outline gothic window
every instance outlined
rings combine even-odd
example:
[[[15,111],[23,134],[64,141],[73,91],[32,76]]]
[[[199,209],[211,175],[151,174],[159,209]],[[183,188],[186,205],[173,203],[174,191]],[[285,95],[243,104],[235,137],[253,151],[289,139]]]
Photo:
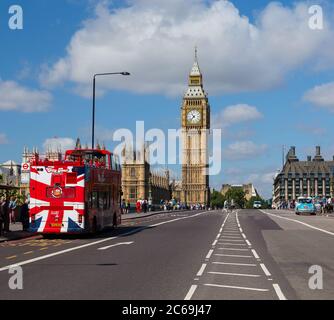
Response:
[[[129,198],[132,199],[137,199],[137,188],[135,187],[131,187],[130,189]]]
[[[131,168],[130,171],[130,175],[131,177],[135,177],[136,176],[136,172],[135,168]]]

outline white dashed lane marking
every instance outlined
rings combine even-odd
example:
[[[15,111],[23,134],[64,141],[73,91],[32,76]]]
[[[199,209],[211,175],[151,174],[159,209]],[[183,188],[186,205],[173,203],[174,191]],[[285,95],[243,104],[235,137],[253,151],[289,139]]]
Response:
[[[225,289],[221,291],[223,295],[228,294],[226,290],[254,291],[261,292],[270,292],[273,296],[277,296],[281,300],[286,299],[281,289],[276,282],[272,287],[266,280],[273,280],[270,272],[264,263],[260,263],[261,259],[256,250],[252,248],[252,245],[241,227],[238,214],[228,213],[222,225],[216,238],[212,244],[213,249],[210,249],[206,257],[207,262],[212,256],[217,257],[214,262],[202,264],[202,265],[196,276],[196,281],[199,281],[197,285],[192,285],[185,299],[190,300],[194,295],[202,286]],[[200,280],[206,275],[211,275],[210,281],[202,280],[202,285]],[[258,263],[251,263],[256,260]],[[242,247],[248,246],[247,249]],[[216,247],[217,243],[220,247]],[[242,292],[239,296],[242,297]],[[249,279],[245,284],[247,278]],[[211,269],[215,266],[215,269]]]

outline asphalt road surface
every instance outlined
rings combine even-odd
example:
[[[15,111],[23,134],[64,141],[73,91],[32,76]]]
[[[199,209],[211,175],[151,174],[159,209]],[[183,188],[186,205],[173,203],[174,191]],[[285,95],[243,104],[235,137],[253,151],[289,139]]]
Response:
[[[156,299],[179,300],[215,299],[219,300],[238,299],[278,300],[291,299],[334,299],[334,217],[296,216],[292,213],[268,210],[240,210],[231,212],[213,211],[209,212],[191,211],[161,214],[126,223],[120,228],[107,230],[98,236],[46,238],[39,237],[0,244],[0,299],[116,299],[137,300]],[[13,290],[9,288],[10,279],[13,275],[12,265],[21,265],[23,272],[23,290]],[[316,265],[317,289],[309,285],[315,283],[314,274],[309,273],[311,267]]]

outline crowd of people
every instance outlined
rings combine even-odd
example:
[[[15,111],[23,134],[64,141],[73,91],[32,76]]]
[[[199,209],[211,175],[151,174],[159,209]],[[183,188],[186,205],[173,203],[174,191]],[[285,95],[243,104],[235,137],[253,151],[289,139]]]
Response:
[[[167,200],[161,199],[157,207],[162,211],[185,210],[187,209],[192,210],[204,210],[208,207],[200,203],[194,204],[189,206],[182,202],[178,201],[174,198],[170,199],[172,200]],[[156,209],[152,203],[152,199],[138,199],[135,204],[135,213],[145,213],[150,212]],[[131,204],[129,200],[123,199],[121,205],[122,213],[126,214],[131,212]]]
[[[27,200],[20,206],[18,205],[18,201],[16,197],[12,196],[12,197],[5,196],[0,199],[0,237],[10,232],[10,224],[16,224],[16,215],[17,209],[19,209],[20,215],[20,222],[22,222],[22,226],[24,231],[28,230],[29,226],[29,209]]]
[[[322,197],[324,198],[316,197],[312,197],[312,202],[315,206],[318,212],[325,213],[330,213],[334,211],[334,199],[330,198]],[[278,205],[273,207],[273,209],[284,210],[294,210],[296,206],[296,200],[292,200],[288,201],[283,201],[278,204]]]

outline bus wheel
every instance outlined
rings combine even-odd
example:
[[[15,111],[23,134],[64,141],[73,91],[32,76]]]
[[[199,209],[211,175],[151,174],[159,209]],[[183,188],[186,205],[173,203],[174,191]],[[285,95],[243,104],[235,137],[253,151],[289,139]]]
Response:
[[[97,233],[97,220],[95,216],[93,219],[92,229],[92,233],[95,233],[93,234]]]

